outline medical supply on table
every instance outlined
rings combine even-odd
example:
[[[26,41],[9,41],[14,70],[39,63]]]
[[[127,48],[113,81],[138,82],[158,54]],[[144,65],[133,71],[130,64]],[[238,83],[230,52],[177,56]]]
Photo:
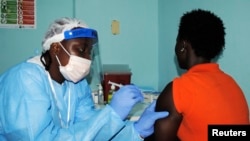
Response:
[[[146,103],[150,103],[155,100],[157,100],[157,99],[160,94],[160,92],[155,90],[154,88],[147,86],[139,86],[139,88],[142,92],[144,97],[144,102]]]
[[[148,102],[149,103],[155,100],[157,100],[157,99],[160,94],[160,92],[143,92],[144,100],[144,102]]]
[[[105,104],[104,101],[103,88],[101,84],[99,84],[98,87],[98,104],[101,105]]]
[[[109,90],[108,97],[108,102],[109,104],[111,100],[113,95],[115,92],[115,85],[111,85],[110,92]]]
[[[98,104],[98,91],[93,91],[92,93],[92,97],[95,104]]]
[[[114,82],[109,81],[108,84],[112,84],[111,85],[108,95],[108,102],[109,104],[111,100],[114,93],[115,93],[116,87],[120,88],[120,87],[124,86],[122,84],[118,84]]]
[[[101,84],[97,84],[97,89],[92,91],[92,97],[95,104],[96,105],[104,105],[105,103],[104,102],[103,89]]]

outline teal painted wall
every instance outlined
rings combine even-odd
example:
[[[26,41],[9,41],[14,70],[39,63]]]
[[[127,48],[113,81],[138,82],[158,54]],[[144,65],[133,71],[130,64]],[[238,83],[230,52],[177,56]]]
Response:
[[[250,104],[250,63],[249,59],[250,49],[249,45],[250,33],[250,8],[250,0],[208,0],[210,1],[202,0],[188,0],[190,1],[182,0],[177,1],[171,0],[159,0],[159,55],[158,53],[159,71],[160,76],[159,79],[159,89],[162,90],[167,82],[171,81],[174,77],[178,76],[177,66],[174,60],[174,49],[177,32],[178,28],[179,20],[183,13],[192,9],[199,8],[210,10],[214,12],[221,17],[224,22],[226,29],[226,41],[224,53],[218,61],[221,67],[224,71],[232,76],[239,84],[243,90],[248,101]]]
[[[41,52],[41,42],[48,27],[51,22],[55,19],[59,17],[69,16],[73,16],[73,5],[72,1],[70,2],[67,0],[36,0],[37,5],[36,6],[37,11],[36,12],[37,16],[36,18],[37,20],[36,29],[16,29],[0,28],[0,74],[6,70],[10,67],[20,62],[21,61],[34,55]]]
[[[170,80],[179,75],[177,66],[174,60],[174,48],[178,27],[179,19],[183,13],[194,8],[201,8],[211,10],[223,19],[226,27],[226,49],[219,62],[224,70],[235,78],[242,88],[249,102],[250,102],[250,63],[248,55],[250,52],[248,45],[250,25],[250,1],[246,0],[208,0],[210,1],[202,0],[160,0],[156,1],[148,0],[104,0],[75,0],[71,1],[65,0],[37,0],[37,25],[36,29],[0,29],[0,74],[10,67],[31,56],[41,52],[41,41],[47,28],[51,21],[57,18],[65,16],[76,17],[85,21],[89,26],[98,30],[99,36],[99,46],[102,64],[128,64],[132,71],[132,82],[140,86],[149,86],[161,91]],[[120,34],[114,36],[111,32],[111,24],[112,20],[118,20],[120,23]]]
[[[105,64],[128,64],[132,71],[132,83],[142,86],[151,86],[157,89],[158,85],[158,16],[158,4],[156,1],[148,0],[104,0],[106,1],[100,0],[76,0],[76,17],[84,20],[89,26],[98,30],[99,38],[99,45],[102,63]],[[120,23],[120,34],[114,36],[111,31],[111,26],[112,20],[118,20]]]

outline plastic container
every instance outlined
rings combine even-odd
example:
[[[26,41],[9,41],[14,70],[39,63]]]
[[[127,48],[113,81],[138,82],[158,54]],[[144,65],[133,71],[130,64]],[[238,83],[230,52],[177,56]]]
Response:
[[[98,87],[98,103],[99,105],[103,105],[104,103],[104,99],[103,88],[101,84],[99,84]]]
[[[108,102],[109,104],[115,91],[115,85],[111,85],[110,90],[108,94]]]

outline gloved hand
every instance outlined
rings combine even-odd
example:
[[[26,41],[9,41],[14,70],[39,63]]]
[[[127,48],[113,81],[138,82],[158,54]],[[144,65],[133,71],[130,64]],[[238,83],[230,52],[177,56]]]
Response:
[[[140,134],[140,136],[144,138],[150,135],[154,132],[154,127],[153,127],[156,120],[162,118],[166,117],[170,114],[167,112],[155,112],[156,101],[153,101],[144,111],[140,117],[140,119],[134,123],[134,127],[136,131]]]
[[[141,92],[138,88],[137,86],[133,85],[124,85],[126,86],[122,86],[119,90],[115,92],[110,103],[110,105],[113,109],[121,118],[123,121],[126,118],[133,107],[137,102],[143,101],[144,98]]]

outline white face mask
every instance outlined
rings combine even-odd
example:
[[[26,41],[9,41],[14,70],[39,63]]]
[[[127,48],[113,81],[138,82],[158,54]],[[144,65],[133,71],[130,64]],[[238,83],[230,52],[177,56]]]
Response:
[[[57,56],[56,57],[57,60],[60,66],[59,65],[59,69],[61,73],[64,77],[66,79],[75,83],[79,81],[89,74],[91,63],[91,61],[87,59],[80,57],[79,57],[75,55],[70,55],[68,51],[64,48],[62,44],[59,42],[60,45],[63,49],[70,57],[68,64],[64,66],[62,66]]]

